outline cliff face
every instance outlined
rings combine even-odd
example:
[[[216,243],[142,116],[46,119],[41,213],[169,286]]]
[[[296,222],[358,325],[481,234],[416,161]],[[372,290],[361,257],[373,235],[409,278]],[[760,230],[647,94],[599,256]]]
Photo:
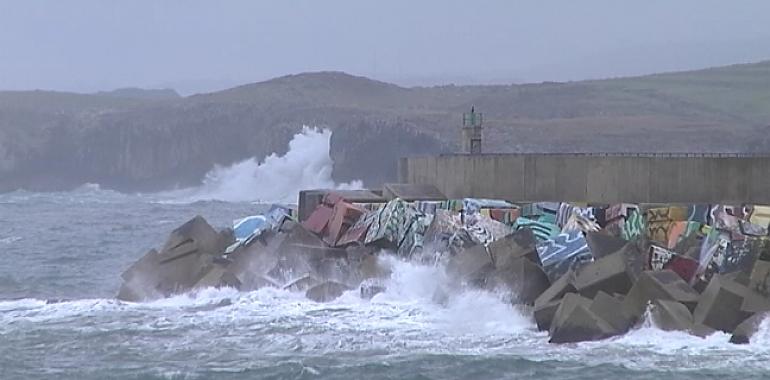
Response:
[[[686,73],[590,82],[503,86],[448,86],[428,88],[406,88],[340,73],[321,73],[294,75],[214,93],[181,98],[173,96],[132,96],[110,93],[87,95],[37,91],[25,92],[0,92],[0,192],[16,189],[47,190],[72,188],[87,182],[125,191],[151,191],[197,184],[214,165],[228,165],[247,158],[285,152],[289,139],[305,125],[325,127],[333,131],[331,146],[335,181],[363,180],[369,187],[396,179],[397,160],[400,156],[454,151],[458,143],[460,115],[474,105],[485,114],[485,151],[498,152],[546,151],[628,151],[721,152],[768,151],[767,126],[770,122],[770,108],[760,103],[770,95],[770,64],[764,63]]]
[[[198,184],[215,165],[227,165],[251,157],[263,157],[273,153],[284,154],[290,139],[306,125],[332,128],[332,156],[335,161],[335,179],[339,181],[362,179],[373,186],[395,179],[398,155],[424,150],[428,152],[440,151],[443,145],[437,138],[424,134],[412,123],[399,120],[388,112],[306,104],[302,105],[264,104],[240,101],[187,99],[181,101],[159,103],[147,102],[93,110],[54,109],[37,112],[12,108],[0,112],[0,190],[6,191],[21,188],[36,190],[68,189],[89,182],[124,191],[152,191]]]

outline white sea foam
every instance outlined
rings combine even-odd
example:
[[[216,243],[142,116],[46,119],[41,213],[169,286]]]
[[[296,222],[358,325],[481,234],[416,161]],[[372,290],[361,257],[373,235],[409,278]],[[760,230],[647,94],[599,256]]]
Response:
[[[301,293],[272,288],[243,293],[231,288],[207,289],[146,303],[125,303],[110,299],[78,300],[53,303],[32,299],[0,302],[0,332],[11,332],[19,328],[60,329],[65,325],[80,334],[97,334],[129,330],[162,336],[164,347],[194,347],[231,352],[241,350],[291,355],[295,351],[340,355],[352,352],[358,353],[496,355],[513,355],[536,361],[576,361],[586,365],[615,364],[634,369],[686,370],[691,369],[723,369],[738,366],[766,370],[769,355],[770,321],[764,321],[750,345],[741,346],[728,343],[729,334],[717,333],[703,339],[680,332],[666,332],[655,327],[649,320],[625,335],[597,342],[562,345],[547,344],[547,333],[537,332],[528,313],[506,302],[504,295],[477,290],[457,288],[441,267],[408,262],[390,256],[385,261],[393,273],[385,283],[387,290],[369,301],[362,300],[355,290],[328,304],[310,301]],[[144,345],[143,339],[133,344]]]
[[[333,162],[330,156],[330,146],[331,130],[304,127],[302,132],[296,134],[289,143],[289,149],[283,157],[274,153],[261,160],[253,158],[236,163],[228,167],[216,167],[206,175],[204,182],[200,187],[170,193],[175,199],[181,199],[185,202],[208,200],[215,200],[236,202],[285,203],[295,203],[300,190],[324,188],[357,189],[362,187],[360,180],[349,183],[335,184],[332,178]]]

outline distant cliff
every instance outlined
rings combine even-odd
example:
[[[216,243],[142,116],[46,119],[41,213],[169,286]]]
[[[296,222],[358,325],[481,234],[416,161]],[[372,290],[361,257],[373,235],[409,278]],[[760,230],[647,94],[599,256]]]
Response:
[[[447,86],[424,88],[404,88],[342,73],[330,72],[293,75],[218,92],[182,98],[169,91],[145,91],[134,89],[87,95],[39,91],[0,92],[0,192],[21,188],[37,190],[67,189],[88,182],[125,191],[151,191],[197,184],[214,165],[227,165],[246,158],[284,152],[292,135],[306,125],[326,127],[332,129],[331,155],[335,162],[334,175],[339,182],[362,178],[369,187],[395,179],[397,158],[404,155],[455,151],[458,142],[460,114],[474,106],[485,114],[485,151],[501,152],[552,151],[737,152],[770,150],[769,130],[770,115],[770,62],[689,72],[585,82],[495,86]]]

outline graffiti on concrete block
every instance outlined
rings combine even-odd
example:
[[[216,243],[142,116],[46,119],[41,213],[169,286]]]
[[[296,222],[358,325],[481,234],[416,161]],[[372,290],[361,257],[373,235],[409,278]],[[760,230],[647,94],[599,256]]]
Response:
[[[655,245],[651,245],[649,250],[648,259],[648,268],[652,270],[658,271],[663,270],[666,264],[674,258],[675,254],[676,253]]]
[[[538,252],[545,272],[552,281],[558,278],[570,269],[593,260],[593,257],[583,234],[577,230],[558,234],[557,236],[538,245]]]
[[[633,240],[641,236],[645,229],[645,222],[641,212],[635,211],[629,214],[628,218],[623,225],[622,233],[622,237],[627,240]]]
[[[554,224],[535,220],[523,217],[519,217],[514,224],[514,228],[518,230],[522,228],[528,228],[532,230],[536,237],[540,241],[545,241],[550,239],[556,236],[560,231],[558,227]]]

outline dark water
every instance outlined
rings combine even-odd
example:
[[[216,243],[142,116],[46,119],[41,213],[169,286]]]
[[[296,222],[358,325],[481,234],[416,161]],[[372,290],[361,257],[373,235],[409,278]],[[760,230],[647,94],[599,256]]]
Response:
[[[141,305],[115,301],[122,271],[148,249],[161,245],[169,231],[198,213],[220,228],[235,218],[259,212],[263,207],[246,203],[201,202],[181,205],[159,196],[129,196],[87,188],[72,193],[52,194],[14,193],[0,196],[0,379],[54,378],[59,379],[252,379],[263,378],[286,379],[495,379],[701,379],[716,378],[761,379],[770,377],[770,333],[765,325],[751,346],[735,346],[727,343],[728,335],[718,334],[702,339],[645,326],[619,338],[599,342],[557,346],[547,344],[547,334],[537,332],[527,310],[516,309],[500,301],[498,295],[473,291],[452,296],[446,306],[431,303],[432,292],[446,279],[441,269],[393,261],[394,273],[387,292],[364,302],[351,293],[330,304],[317,304],[297,294],[271,289],[241,294],[231,289],[207,290]]]

